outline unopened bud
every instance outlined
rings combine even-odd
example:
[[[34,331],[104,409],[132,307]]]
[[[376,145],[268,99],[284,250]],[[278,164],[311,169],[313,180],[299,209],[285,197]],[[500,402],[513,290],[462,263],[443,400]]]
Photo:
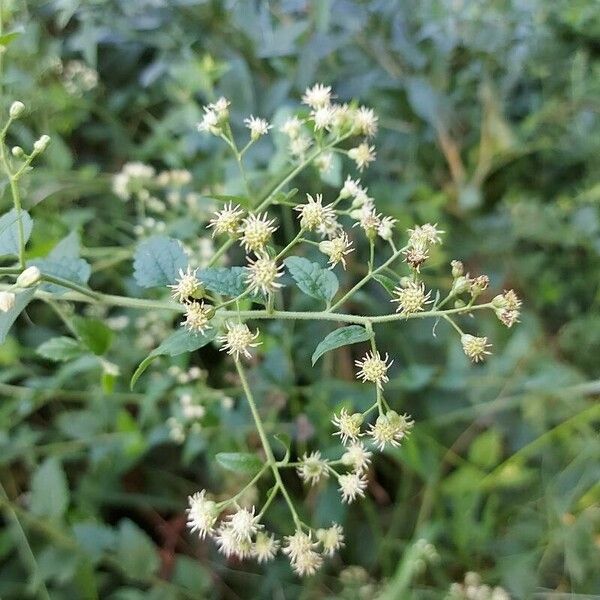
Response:
[[[462,262],[457,260],[452,260],[451,263],[452,273],[452,277],[456,279],[464,274],[464,266]]]
[[[15,294],[11,292],[4,291],[0,291],[0,312],[6,313],[14,307],[15,301]]]
[[[23,113],[25,109],[25,105],[20,101],[16,101],[11,104],[9,111],[10,119],[18,119]]]
[[[41,278],[41,272],[38,267],[32,266],[24,270],[18,277],[16,281],[16,284],[18,287],[25,288],[31,287],[39,282]]]
[[[14,146],[11,150],[12,155],[17,158],[20,158],[24,156],[24,150],[19,146]]]
[[[38,154],[44,151],[48,145],[50,141],[50,137],[47,135],[43,135],[35,142],[34,143],[33,148],[35,153]]]
[[[412,281],[413,281],[411,277],[405,276],[400,279],[399,283],[402,288],[407,288],[411,285]]]
[[[507,303],[505,298],[503,294],[498,294],[500,295],[495,296],[492,301],[492,306],[496,309],[504,309],[507,307]]]
[[[456,278],[452,287],[452,294],[460,294],[466,292],[470,287],[470,282],[468,277],[464,276],[460,276]]]

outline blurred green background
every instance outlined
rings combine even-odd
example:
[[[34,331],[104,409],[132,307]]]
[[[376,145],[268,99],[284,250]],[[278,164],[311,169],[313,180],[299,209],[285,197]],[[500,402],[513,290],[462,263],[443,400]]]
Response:
[[[484,366],[470,366],[451,330],[413,321],[378,332],[380,349],[398,357],[389,387],[391,404],[412,414],[417,424],[409,442],[375,461],[369,498],[350,507],[341,505],[333,484],[307,496],[302,506],[308,521],[318,526],[335,519],[347,529],[347,547],[316,577],[300,582],[283,559],[263,567],[226,561],[185,530],[186,496],[202,487],[226,493],[241,482],[214,463],[215,452],[256,447],[250,419],[239,397],[229,363],[213,349],[156,363],[133,393],[128,390],[129,376],[148,351],[174,327],[171,314],[141,315],[122,310],[104,314],[63,306],[61,316],[44,304],[34,303],[0,349],[0,475],[4,521],[0,533],[0,598],[39,598],[42,580],[53,599],[304,598],[445,599],[450,583],[475,570],[488,585],[502,585],[513,598],[600,598],[600,443],[599,439],[600,267],[600,7],[595,0],[281,0],[277,1],[189,0],[2,1],[2,110],[17,98],[27,104],[27,115],[12,132],[11,143],[29,146],[42,132],[52,136],[52,146],[25,185],[25,204],[36,220],[29,256],[42,256],[73,228],[81,234],[82,255],[94,265],[91,287],[114,293],[140,294],[130,275],[139,215],[111,193],[111,177],[127,161],[140,160],[159,168],[186,168],[194,174],[190,190],[200,202],[211,192],[233,193],[240,188],[235,164],[219,141],[196,133],[202,105],[223,95],[232,101],[232,122],[240,132],[243,117],[281,115],[317,80],[332,86],[340,101],[355,98],[378,111],[381,128],[375,140],[379,158],[362,178],[381,211],[397,218],[402,229],[428,220],[446,230],[445,243],[426,275],[431,286],[449,286],[448,261],[460,258],[472,273],[490,275],[492,294],[513,287],[524,300],[522,323],[507,331],[491,316],[475,325],[494,342],[494,354]],[[272,325],[267,328],[261,359],[252,370],[253,381],[274,421],[296,438],[296,450],[333,447],[329,416],[342,401],[365,403],[363,388],[352,381],[352,355],[346,350],[312,370],[313,341],[324,336],[322,325]],[[41,342],[64,332],[72,310],[91,318],[113,319],[103,358],[121,368],[119,377],[88,356],[57,365],[35,353]],[[183,445],[171,443],[166,422],[184,391],[206,402],[207,414],[199,431],[191,431]],[[351,169],[338,163],[321,182],[312,171],[295,183],[301,190],[333,196]],[[165,221],[166,230],[200,252],[201,221],[173,211]],[[250,155],[252,178],[266,181],[281,166],[268,141]],[[355,299],[356,311],[390,311],[384,291],[374,286]],[[283,509],[276,505],[270,519],[280,532],[289,526]],[[354,276],[367,249],[360,247],[346,277]],[[438,557],[424,556],[422,538],[434,544]],[[185,380],[190,366],[202,369],[200,379]],[[292,476],[289,483],[299,499],[306,494]],[[3,181],[2,212],[11,208]]]

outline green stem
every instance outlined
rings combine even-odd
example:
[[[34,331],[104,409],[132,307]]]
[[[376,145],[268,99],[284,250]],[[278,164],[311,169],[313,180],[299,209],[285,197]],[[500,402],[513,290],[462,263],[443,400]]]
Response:
[[[276,460],[274,456],[266,435],[261,417],[259,413],[252,393],[247,380],[244,369],[239,359],[235,359],[236,368],[254,420],[267,460],[267,464],[272,470],[277,486],[279,487],[292,515],[296,527],[300,530],[302,524],[280,475]]]

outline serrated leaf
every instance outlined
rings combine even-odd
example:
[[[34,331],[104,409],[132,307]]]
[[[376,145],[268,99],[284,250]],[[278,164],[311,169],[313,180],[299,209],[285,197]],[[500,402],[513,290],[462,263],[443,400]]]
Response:
[[[40,466],[32,477],[30,494],[31,498],[30,505],[30,510],[34,515],[55,518],[61,517],[66,511],[69,501],[69,492],[67,480],[60,462],[54,457],[50,457]]]
[[[4,342],[10,329],[20,314],[22,312],[32,299],[35,293],[35,288],[29,288],[19,293],[16,293],[14,306],[8,312],[0,312],[0,344]]]
[[[154,236],[140,243],[135,251],[134,260],[134,277],[139,286],[146,288],[161,287],[174,283],[177,279],[179,270],[184,270],[187,266],[188,260],[179,241],[165,236]]]
[[[322,355],[327,352],[340,347],[369,340],[373,335],[363,327],[358,325],[352,325],[337,329],[329,334],[319,343],[312,356],[312,362],[313,366]]]
[[[63,257],[61,258],[46,258],[33,260],[28,262],[28,266],[37,266],[43,274],[55,276],[82,285],[86,285],[91,274],[91,267],[89,263],[83,259],[74,257]],[[67,292],[68,288],[57,284],[49,283],[44,283],[41,289],[58,295]]]
[[[64,337],[56,337],[46,341],[39,346],[36,351],[42,357],[52,361],[59,362],[71,360],[80,356],[86,351],[76,339]]]
[[[219,464],[228,470],[238,473],[255,474],[262,468],[263,464],[256,454],[248,453],[225,453],[223,452],[216,455],[216,459]]]
[[[330,270],[322,268],[319,264],[312,262],[302,257],[292,256],[283,261],[298,286],[303,292],[312,297],[329,303],[337,292],[339,285],[337,278],[334,273]]]
[[[78,316],[74,316],[71,321],[74,330],[81,343],[95,354],[100,355],[104,354],[108,349],[113,337],[113,333],[102,321],[95,319],[85,318]]]
[[[212,327],[203,334],[190,332],[189,330],[182,328],[176,331],[167,338],[142,361],[132,376],[130,384],[132,390],[139,378],[153,361],[160,356],[166,355],[175,356],[188,352],[192,352],[208,344],[215,338],[217,331],[216,327]]]
[[[18,255],[19,246],[18,220],[16,211],[14,208],[0,218],[0,256],[11,255]],[[33,226],[33,222],[27,211],[22,210],[21,215],[25,244],[29,239]]]

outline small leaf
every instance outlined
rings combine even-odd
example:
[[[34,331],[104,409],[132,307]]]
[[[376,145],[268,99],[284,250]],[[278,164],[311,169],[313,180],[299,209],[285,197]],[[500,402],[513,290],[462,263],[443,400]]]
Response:
[[[6,33],[2,35],[0,35],[0,46],[4,46],[4,47],[8,46],[11,42],[22,34],[22,31],[12,31]]]
[[[300,289],[308,295],[315,298],[329,303],[337,292],[339,285],[337,278],[331,270],[325,269],[318,264],[301,257],[293,256],[285,259],[284,263]]]
[[[174,332],[146,357],[140,364],[132,376],[130,384],[132,390],[139,378],[153,361],[160,356],[166,355],[173,356],[194,351],[210,343],[216,336],[217,330],[214,326],[203,334],[190,332],[189,330],[182,328]]]
[[[139,286],[146,288],[160,287],[172,284],[176,281],[180,269],[185,269],[188,264],[188,260],[179,241],[165,236],[154,236],[140,243],[137,248],[134,257],[134,277]]]
[[[59,362],[71,360],[82,355],[85,351],[77,340],[67,337],[56,337],[46,341],[39,346],[36,351],[42,357],[52,361]]]
[[[0,256],[11,255],[18,256],[19,246],[18,220],[16,211],[14,208],[0,218]],[[29,240],[33,226],[33,222],[27,211],[21,210],[21,216],[25,243]]]
[[[215,293],[231,297],[235,297],[241,294],[246,290],[248,286],[246,282],[247,270],[245,267],[233,267],[229,268],[223,267],[214,267],[204,269],[198,273],[198,278],[206,289]]]
[[[82,344],[88,348],[96,355],[103,355],[108,349],[112,340],[113,333],[102,321],[95,319],[85,318],[78,316],[74,316],[71,321],[76,334]]]
[[[29,288],[19,293],[15,294],[15,302],[13,307],[7,312],[0,312],[0,344],[4,342],[9,331],[21,312],[22,312],[32,299],[35,293],[35,288]]]
[[[55,276],[82,285],[86,285],[91,274],[91,267],[89,263],[83,259],[72,257],[63,257],[61,258],[50,258],[38,259],[28,262],[28,266],[37,266],[43,274]],[[56,294],[61,294],[69,290],[61,285],[51,283],[47,283],[42,285],[43,290]]]
[[[283,433],[275,434],[273,437],[282,445],[285,451],[284,458],[280,461],[284,464],[287,464],[289,462],[291,446],[291,438],[288,433]]]
[[[357,325],[353,325],[337,329],[329,334],[319,343],[312,356],[312,362],[313,366],[320,357],[325,353],[331,350],[348,345],[369,340],[373,336],[364,327]]]
[[[391,297],[393,297],[393,291],[397,285],[391,278],[385,275],[377,274],[372,277],[384,287]]]
[[[69,500],[69,492],[67,480],[60,462],[54,457],[50,457],[40,466],[32,477],[30,495],[31,495],[30,510],[34,515],[55,518],[61,517],[65,512],[68,506]]]
[[[160,561],[153,542],[146,533],[130,520],[124,520],[120,522],[117,539],[115,559],[125,574],[133,579],[146,580],[156,572],[160,565]]]
[[[262,467],[263,465],[260,459],[255,454],[249,453],[223,453],[217,453],[216,458],[217,462],[226,469],[237,473],[254,474],[258,472]]]

